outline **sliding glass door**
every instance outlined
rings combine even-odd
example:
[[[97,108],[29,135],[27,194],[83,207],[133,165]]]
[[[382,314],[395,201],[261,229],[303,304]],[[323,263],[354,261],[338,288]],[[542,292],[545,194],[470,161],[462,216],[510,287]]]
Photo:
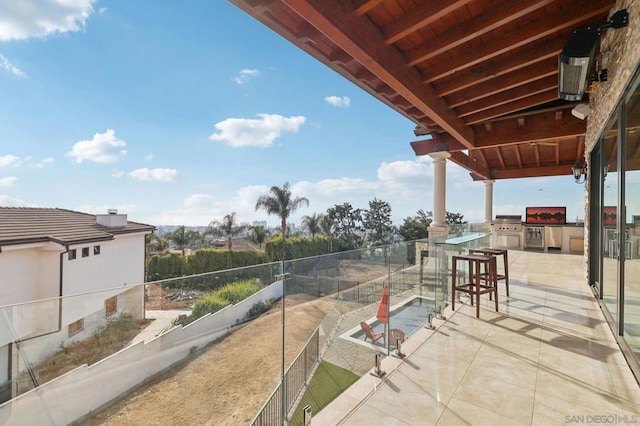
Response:
[[[623,182],[624,188],[623,197],[626,213],[623,219],[624,235],[624,245],[623,274],[621,275],[623,282],[622,292],[623,296],[623,303],[622,307],[623,337],[636,359],[640,362],[640,225],[640,92],[639,88],[640,78],[638,78],[626,97],[624,121],[625,125],[624,156],[624,178]]]

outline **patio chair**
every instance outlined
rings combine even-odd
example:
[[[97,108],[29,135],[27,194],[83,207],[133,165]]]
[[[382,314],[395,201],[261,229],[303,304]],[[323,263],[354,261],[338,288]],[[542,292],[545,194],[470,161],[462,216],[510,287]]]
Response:
[[[377,341],[381,339],[384,341],[384,332],[375,332],[369,324],[363,321],[360,324],[362,329],[365,334],[365,342],[367,338],[367,337],[371,339],[372,343],[376,343]]]
[[[398,338],[402,344],[407,338],[405,334],[402,330],[398,329],[391,329],[389,330],[390,344],[392,344],[395,348]]]

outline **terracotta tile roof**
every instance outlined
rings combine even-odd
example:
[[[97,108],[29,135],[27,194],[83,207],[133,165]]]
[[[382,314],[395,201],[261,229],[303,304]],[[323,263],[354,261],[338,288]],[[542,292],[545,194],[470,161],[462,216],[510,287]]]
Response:
[[[140,232],[152,232],[155,226],[129,221],[124,227],[114,228],[105,227],[96,223],[96,215],[56,208],[0,207],[0,246],[51,241],[63,244],[77,244],[96,241],[104,241],[112,239],[114,235]]]

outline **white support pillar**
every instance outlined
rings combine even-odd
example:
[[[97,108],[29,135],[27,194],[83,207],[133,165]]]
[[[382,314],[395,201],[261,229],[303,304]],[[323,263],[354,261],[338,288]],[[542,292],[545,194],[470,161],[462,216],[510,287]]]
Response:
[[[446,159],[452,155],[448,152],[435,152],[428,155],[433,158],[434,175],[433,208],[433,220],[429,227],[429,236],[447,235],[449,227],[446,221]]]
[[[493,203],[493,188],[494,180],[484,180],[483,182],[485,185],[485,210],[484,225],[491,225],[493,215],[492,211]]]

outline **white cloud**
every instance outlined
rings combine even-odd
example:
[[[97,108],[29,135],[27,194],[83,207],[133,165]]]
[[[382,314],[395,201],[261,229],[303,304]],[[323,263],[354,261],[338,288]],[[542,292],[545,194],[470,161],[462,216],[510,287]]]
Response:
[[[14,176],[12,176],[8,177],[0,178],[0,187],[8,187],[13,185],[18,179],[18,178]]]
[[[0,205],[10,207],[18,207],[23,206],[25,205],[24,200],[12,197],[6,195],[0,194]]]
[[[144,168],[139,169],[127,173],[127,176],[135,180],[144,181],[169,182],[173,182],[177,178],[178,174],[177,170],[173,169],[160,168],[152,169]]]
[[[101,14],[101,15],[107,12],[108,8],[104,7],[103,7],[99,9],[99,14]]]
[[[116,168],[112,170],[111,176],[113,177],[120,178],[124,176],[125,174],[125,172],[123,170]]]
[[[67,153],[67,156],[74,157],[77,163],[82,163],[85,159],[99,163],[110,163],[117,162],[119,158],[125,155],[127,151],[123,149],[127,144],[116,137],[114,129],[110,129],[103,133],[96,133],[92,140],[82,140],[74,144],[71,151]]]
[[[426,177],[432,175],[432,166],[426,163],[414,161],[398,161],[389,163],[384,162],[379,166],[377,171],[378,177],[381,181],[390,184],[403,184],[418,183]]]
[[[0,156],[0,167],[7,167],[12,165],[16,167],[20,165],[21,164],[21,160],[16,156],[10,154],[6,154],[8,155]]]
[[[52,34],[78,31],[84,28],[87,20],[93,11],[94,0],[12,0],[0,2],[0,41],[21,40],[32,38],[42,38]]]
[[[234,77],[234,80],[239,86],[248,82],[259,75],[259,70],[255,69],[242,69],[239,74],[238,76]]]
[[[4,55],[0,54],[0,68],[2,68],[7,71],[20,78],[25,78],[27,77],[26,73],[25,73],[10,62]]]
[[[55,162],[54,158],[50,157],[48,157],[35,164],[37,168],[42,168],[46,165],[51,164]]]
[[[147,161],[149,161],[153,160],[154,156],[151,152],[150,154],[147,155],[143,158]]]
[[[326,102],[335,107],[349,107],[350,105],[350,98],[346,96],[328,96],[324,98],[325,102]]]
[[[259,119],[229,118],[215,124],[217,132],[211,135],[210,139],[216,141],[225,141],[229,146],[238,147],[252,146],[265,147],[271,146],[276,138],[280,137],[283,132],[297,133],[301,125],[305,123],[306,118],[302,116],[285,117],[277,114],[258,114]]]

